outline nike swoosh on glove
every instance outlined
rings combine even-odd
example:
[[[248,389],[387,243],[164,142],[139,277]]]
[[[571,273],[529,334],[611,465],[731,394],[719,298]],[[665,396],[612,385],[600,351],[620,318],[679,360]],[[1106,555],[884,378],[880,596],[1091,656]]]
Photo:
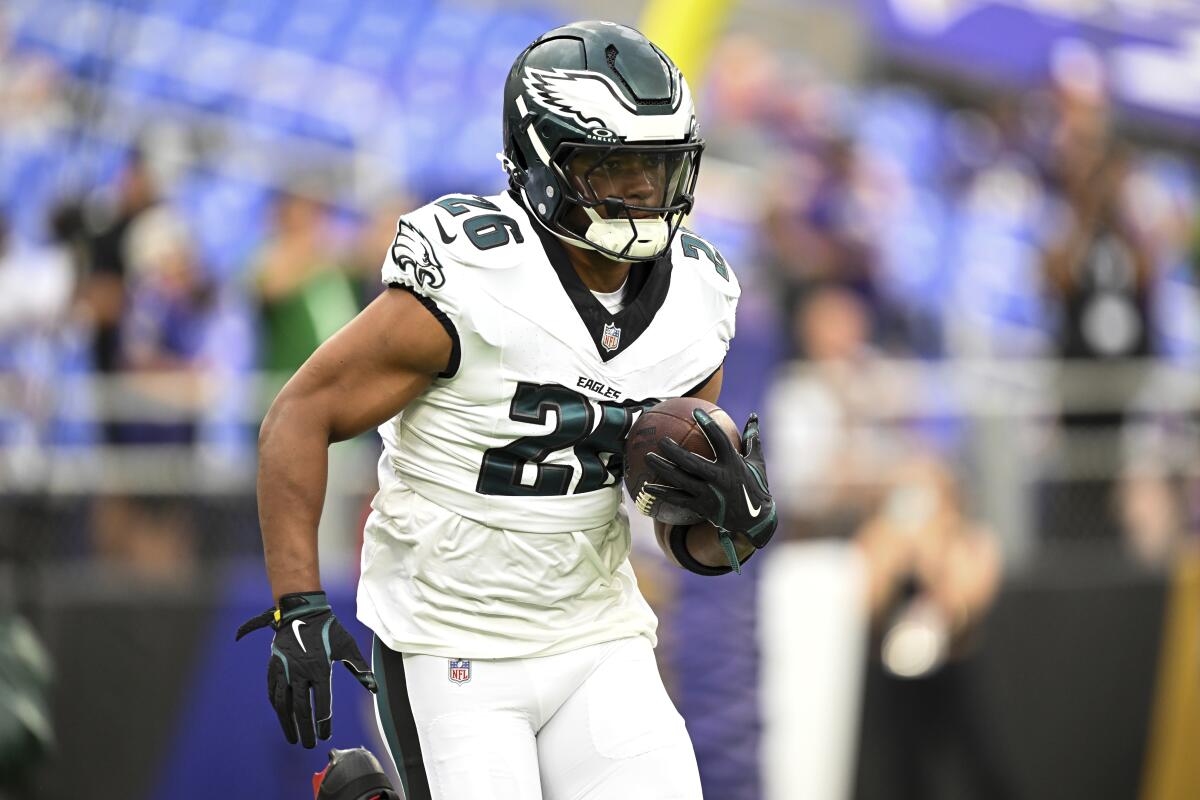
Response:
[[[340,660],[364,687],[373,693],[377,691],[376,679],[354,640],[335,617],[323,592],[285,594],[279,598],[279,605],[247,621],[237,631],[236,640],[255,630],[269,626],[275,630],[268,666],[268,694],[289,743],[295,744],[299,740],[307,750],[316,747],[316,738],[329,739],[331,735],[332,700],[331,677],[333,663]],[[314,707],[316,723],[314,732]]]
[[[757,414],[751,414],[743,430],[741,452],[737,451],[717,423],[703,410],[695,409],[692,414],[715,452],[715,460],[709,460],[687,450],[668,437],[659,440],[659,452],[648,453],[647,460],[659,482],[645,484],[643,489],[655,502],[662,501],[695,510],[719,530],[722,546],[735,572],[741,571],[730,533],[743,533],[758,550],[769,542],[777,527],[776,507],[768,487]]]

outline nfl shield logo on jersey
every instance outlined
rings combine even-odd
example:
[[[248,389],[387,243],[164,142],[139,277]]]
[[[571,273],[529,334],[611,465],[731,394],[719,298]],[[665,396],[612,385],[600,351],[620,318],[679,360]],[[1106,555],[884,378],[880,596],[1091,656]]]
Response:
[[[610,323],[604,325],[602,333],[601,344],[605,350],[610,352],[614,351],[618,348],[620,343],[621,329],[614,324]]]
[[[471,680],[471,664],[470,660],[448,659],[449,669],[448,676],[450,681],[457,684],[463,684]]]

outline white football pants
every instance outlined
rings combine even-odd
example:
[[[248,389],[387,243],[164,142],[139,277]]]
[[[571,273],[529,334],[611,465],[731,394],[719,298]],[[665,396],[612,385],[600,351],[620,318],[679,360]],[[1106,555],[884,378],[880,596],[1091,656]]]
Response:
[[[407,800],[701,800],[697,762],[683,721],[665,692],[649,641],[636,636],[539,658],[465,661],[393,652],[375,638],[372,664],[380,686],[375,705],[380,728],[404,783]]]

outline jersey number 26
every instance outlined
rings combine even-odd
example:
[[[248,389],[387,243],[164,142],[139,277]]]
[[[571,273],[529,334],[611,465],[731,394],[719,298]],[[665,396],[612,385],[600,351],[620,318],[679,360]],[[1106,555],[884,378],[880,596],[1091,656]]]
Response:
[[[658,401],[626,401],[620,404],[605,402],[594,403],[582,395],[558,384],[519,383],[511,404],[509,415],[513,420],[544,426],[552,410],[556,417],[555,430],[544,435],[522,437],[503,447],[489,449],[484,453],[476,491],[482,494],[517,496],[550,496],[567,494],[575,477],[573,465],[541,463],[553,452],[572,448],[582,471],[572,492],[576,494],[594,491],[619,481],[622,473],[624,440],[638,415]],[[528,464],[535,465],[532,484],[521,481]]]

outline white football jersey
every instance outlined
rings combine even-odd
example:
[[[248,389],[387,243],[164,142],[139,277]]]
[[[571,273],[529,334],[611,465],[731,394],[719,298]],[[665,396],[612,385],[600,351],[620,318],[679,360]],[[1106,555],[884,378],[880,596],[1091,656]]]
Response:
[[[542,655],[630,635],[654,636],[655,619],[641,598],[628,565],[629,531],[621,506],[622,444],[637,415],[650,404],[699,389],[721,365],[733,334],[738,283],[716,249],[687,230],[679,231],[667,255],[652,264],[633,264],[622,310],[611,315],[578,278],[560,241],[533,220],[514,196],[448,196],[404,216],[382,273],[385,284],[411,289],[450,331],[455,346],[448,370],[402,412],[379,428],[384,447],[379,466],[379,488],[365,535],[359,616],[395,651],[493,659]]]

